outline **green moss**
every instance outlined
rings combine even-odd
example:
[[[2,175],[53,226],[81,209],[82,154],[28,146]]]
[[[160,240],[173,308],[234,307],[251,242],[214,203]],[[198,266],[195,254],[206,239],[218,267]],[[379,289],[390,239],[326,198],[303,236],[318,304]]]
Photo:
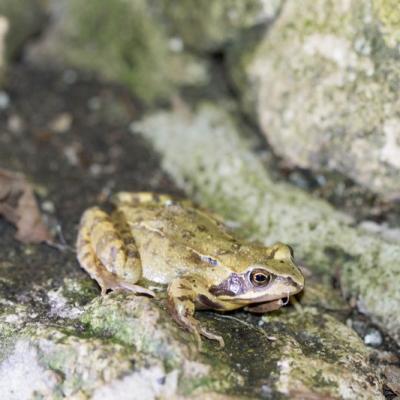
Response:
[[[176,367],[182,360],[185,354],[188,350],[177,345],[175,337],[179,337],[179,330],[163,323],[165,319],[164,313],[151,305],[148,299],[139,296],[128,298],[123,295],[110,295],[105,298],[99,298],[93,301],[86,309],[85,313],[81,316],[81,320],[92,334],[98,337],[111,339],[126,346],[134,346],[137,351],[156,356],[165,361],[166,365],[170,368]],[[166,331],[163,329],[157,329],[159,325],[165,325]]]
[[[8,18],[10,26],[7,38],[7,44],[6,49],[8,58],[15,56],[21,49],[28,39],[38,33],[42,28],[45,21],[45,3],[41,0],[0,0],[0,15],[6,16]]]
[[[279,17],[269,31],[261,38],[246,37],[231,50],[229,64],[233,80],[240,91],[245,109],[258,123],[276,154],[302,168],[313,170],[317,173],[321,171],[339,172],[381,196],[394,198],[398,195],[399,177],[398,149],[394,142],[394,128],[399,122],[397,108],[400,73],[397,44],[398,30],[398,8],[390,1],[358,1],[308,0],[304,2],[286,2]]]
[[[95,282],[89,278],[84,279],[80,279],[79,281],[75,279],[64,279],[64,284],[62,288],[62,295],[66,298],[68,302],[74,305],[83,305],[89,302],[94,298],[98,296],[99,290]]]
[[[160,5],[165,18],[166,25],[171,33],[183,39],[184,43],[191,49],[203,51],[214,51],[223,48],[230,41],[238,38],[247,28],[251,28],[261,23],[265,23],[268,18],[272,18],[279,8],[282,1],[278,0],[270,1],[267,3],[260,0],[241,0],[219,1],[197,0],[182,0],[178,2],[173,0],[162,0]]]
[[[398,2],[395,0],[373,0],[374,7],[383,26],[380,28],[383,30],[385,41],[387,45],[393,48],[399,45],[400,39],[400,11]]]
[[[165,66],[169,59],[167,44],[162,27],[154,20],[146,1],[129,1],[119,0],[110,2],[101,0],[95,0],[84,2],[74,0],[70,2],[71,26],[69,33],[70,43],[67,50],[69,58],[77,64],[97,70],[109,78],[118,80],[129,86],[142,98],[149,101],[158,96],[163,96],[171,90],[171,82],[166,72]]]

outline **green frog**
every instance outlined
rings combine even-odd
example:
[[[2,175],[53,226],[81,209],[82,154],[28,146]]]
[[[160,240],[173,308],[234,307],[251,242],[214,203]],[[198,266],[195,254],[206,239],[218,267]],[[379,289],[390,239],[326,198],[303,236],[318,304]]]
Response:
[[[200,345],[202,336],[217,341],[223,347],[224,342],[222,337],[206,329],[194,316],[196,310],[210,309],[222,312],[241,308],[256,313],[263,313],[278,309],[288,302],[289,297],[301,291],[304,286],[304,276],[294,262],[292,247],[279,242],[270,247],[237,239],[224,225],[220,218],[186,200],[178,200],[168,195],[142,192],[120,192],[113,197],[114,210],[109,214],[97,207],[87,208],[81,219],[77,242],[77,256],[80,264],[99,285],[103,296],[109,290],[123,289],[139,294],[154,296],[154,292],[142,285],[144,280],[167,286],[167,301],[169,313],[177,323],[194,334]]]

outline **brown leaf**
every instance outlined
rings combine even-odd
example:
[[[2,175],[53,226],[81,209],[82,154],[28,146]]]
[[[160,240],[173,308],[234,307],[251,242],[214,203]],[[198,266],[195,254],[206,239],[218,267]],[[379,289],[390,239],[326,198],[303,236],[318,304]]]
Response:
[[[53,243],[53,238],[43,220],[40,212],[31,186],[27,181],[23,174],[18,173],[0,168],[0,215],[16,226],[17,232],[15,236],[17,240],[26,243],[37,243],[44,242]]]

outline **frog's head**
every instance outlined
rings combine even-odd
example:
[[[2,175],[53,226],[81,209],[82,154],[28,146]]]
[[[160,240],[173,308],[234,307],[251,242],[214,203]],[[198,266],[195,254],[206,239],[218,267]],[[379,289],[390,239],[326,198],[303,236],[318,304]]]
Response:
[[[264,249],[267,253],[267,258],[262,257],[262,262],[254,262],[245,268],[244,272],[236,272],[232,273],[222,282],[218,285],[211,287],[210,292],[221,300],[245,305],[255,303],[262,303],[276,300],[286,298],[299,292],[304,288],[304,277],[300,270],[295,264],[293,260],[293,251],[291,247],[281,243],[277,243],[273,247]]]

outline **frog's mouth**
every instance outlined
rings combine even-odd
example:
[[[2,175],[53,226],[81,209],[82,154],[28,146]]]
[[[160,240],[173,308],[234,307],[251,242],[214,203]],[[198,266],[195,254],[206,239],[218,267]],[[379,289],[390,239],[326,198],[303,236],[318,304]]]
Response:
[[[267,294],[257,297],[258,296],[251,297],[253,296],[240,296],[236,297],[222,296],[218,298],[225,300],[229,300],[235,303],[252,304],[266,303],[273,302],[280,300],[282,301],[282,305],[286,305],[289,301],[289,297],[299,292],[299,291],[293,292],[295,291],[288,291],[285,295],[279,294]]]
[[[289,302],[289,295],[288,297],[279,299],[277,300],[260,303],[257,303],[249,305],[245,307],[245,310],[256,314],[264,314],[264,313],[276,310],[288,304]]]

